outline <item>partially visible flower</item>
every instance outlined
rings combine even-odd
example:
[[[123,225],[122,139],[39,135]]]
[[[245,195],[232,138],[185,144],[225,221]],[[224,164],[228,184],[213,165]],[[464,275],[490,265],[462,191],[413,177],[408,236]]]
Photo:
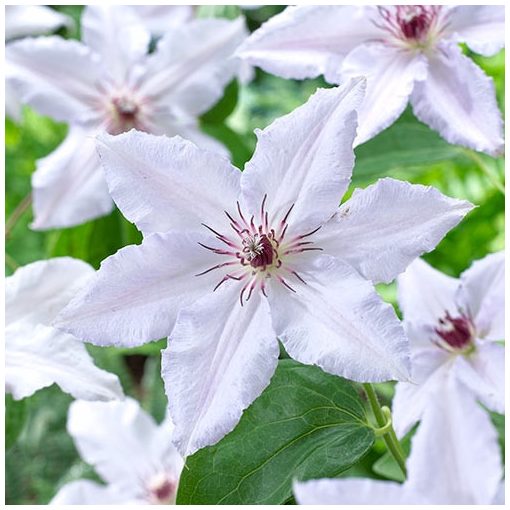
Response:
[[[128,398],[121,402],[100,403],[96,402],[75,401],[70,405],[67,428],[83,460],[92,465],[107,485],[103,485],[92,480],[77,480],[64,485],[49,504],[51,505],[73,505],[88,504],[93,505],[126,504],[174,504],[183,461],[171,443],[173,426],[168,416],[160,426],[139,405],[135,400]]]
[[[52,32],[63,26],[71,27],[73,23],[71,18],[48,7],[39,5],[32,6],[28,5],[5,5],[5,37],[6,41],[22,37],[44,34]],[[6,115],[16,121],[21,121],[21,104],[18,92],[7,79],[5,85],[5,101]],[[5,71],[7,77],[14,73],[14,69],[8,58],[5,60]]]
[[[419,259],[412,263],[398,279],[399,303],[403,311],[405,329],[411,343],[413,375],[413,384],[398,383],[393,403],[393,418],[397,434],[403,436],[416,422],[421,421],[420,429],[422,438],[416,449],[420,449],[423,457],[429,459],[438,447],[437,455],[448,458],[455,465],[474,465],[469,474],[458,474],[459,485],[469,486],[475,502],[488,502],[502,474],[494,428],[486,412],[482,411],[477,401],[493,411],[504,413],[504,347],[498,341],[504,339],[504,252],[498,252],[477,261],[457,279],[444,275]],[[480,478],[489,479],[493,485],[485,486],[477,482]]]
[[[50,326],[57,314],[94,273],[93,268],[81,261],[65,257],[32,263],[18,269],[13,276],[6,278],[5,289],[6,294],[5,367],[5,378],[6,392],[12,394],[15,400],[30,396],[38,390],[54,383],[58,384],[62,390],[77,398],[92,400],[110,400],[124,397],[117,377],[96,367],[81,341]]]
[[[156,134],[179,135],[220,152],[226,151],[222,145],[200,131],[196,118],[221,98],[224,87],[238,71],[239,61],[231,56],[246,34],[244,20],[204,19],[194,20],[175,27],[159,40],[155,51],[148,55],[150,35],[131,8],[124,6],[94,6],[85,7],[82,17],[82,43],[57,37],[31,38],[9,44],[5,54],[17,72],[8,79],[20,90],[25,101],[41,113],[71,124],[67,138],[52,154],[38,161],[32,180],[35,219],[32,228],[43,229],[72,226],[110,212],[113,206],[96,151],[93,135],[104,130],[112,134],[119,134],[132,128]]]
[[[243,411],[265,389],[278,363],[278,337],[291,357],[303,363],[316,364],[328,372],[359,381],[405,380],[408,375],[408,342],[392,307],[381,300],[371,282],[392,281],[416,256],[433,249],[442,237],[473,207],[470,203],[445,197],[435,189],[385,178],[364,190],[357,190],[343,206],[337,207],[350,182],[354,159],[352,144],[356,130],[356,111],[363,98],[364,80],[358,78],[338,88],[318,90],[305,104],[258,133],[256,151],[242,174],[225,159],[178,137],[170,139],[133,131],[116,137],[102,135],[98,146],[112,196],[125,216],[143,232],[144,240],[140,246],[128,246],[104,261],[93,282],[77,295],[56,321],[59,327],[97,345],[136,345],[170,335],[169,345],[163,356],[163,370],[171,415],[176,427],[175,442],[183,456],[216,442],[235,427]]]
[[[504,147],[501,115],[497,105],[493,82],[472,60],[463,55],[457,43],[464,42],[474,51],[486,56],[495,55],[504,45],[504,6],[425,6],[401,5],[397,6],[305,6],[289,7],[282,13],[272,18],[249,37],[238,53],[243,59],[271,73],[287,78],[301,79],[323,75],[330,83],[339,83],[350,77],[363,75],[367,78],[367,93],[359,115],[359,129],[355,144],[363,143],[393,123],[404,110],[409,100],[418,119],[435,129],[450,143],[459,144],[493,155],[501,153]]]

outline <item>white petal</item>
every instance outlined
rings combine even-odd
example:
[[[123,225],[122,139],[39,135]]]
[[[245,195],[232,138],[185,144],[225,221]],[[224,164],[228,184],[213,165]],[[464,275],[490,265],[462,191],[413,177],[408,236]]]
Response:
[[[460,5],[450,9],[447,28],[447,31],[453,34],[454,39],[459,42],[465,42],[472,50],[485,56],[492,56],[504,47],[505,39],[505,14],[503,5]]]
[[[260,394],[268,384],[277,364],[279,348],[273,331],[267,302],[259,293],[255,294],[242,307],[239,300],[240,285],[236,282],[229,285],[227,281],[217,292],[208,295],[179,314],[175,328],[169,340],[169,346],[163,353],[163,365],[162,372],[169,401],[169,412],[175,424],[174,443],[183,456],[189,455],[201,448],[216,443],[234,428],[244,411]]]
[[[164,234],[152,234],[146,237],[141,245],[133,245],[125,247],[103,261],[100,269],[86,287],[78,293],[56,319],[55,326],[83,340],[99,345],[112,345],[135,346],[170,335],[179,309],[190,304],[214,287],[218,280],[214,270],[201,276],[197,275],[217,264],[214,254],[197,244],[201,242],[210,246],[216,240],[210,236],[193,233],[172,232]]]
[[[241,178],[242,196],[252,213],[257,213],[266,194],[267,198],[266,209],[270,212],[269,225],[282,220],[292,205],[293,209],[288,221],[291,229],[313,229],[324,223],[337,209],[341,199],[349,184],[354,160],[352,145],[356,127],[356,110],[363,98],[364,80],[358,79],[333,89],[319,89],[305,104],[284,117],[278,119],[262,131],[256,131],[258,142],[254,155],[247,164]]]
[[[411,52],[398,50],[390,46],[379,43],[365,44],[354,49],[345,59],[341,68],[341,75],[343,79],[360,76],[365,76],[367,80],[367,89],[365,98],[359,112],[358,122],[359,126],[355,142],[355,146],[367,141],[392,124],[402,113],[406,107],[415,82],[425,79],[427,71],[426,60],[421,54],[416,55]]]
[[[350,51],[367,40],[378,39],[382,33],[370,20],[372,7],[310,5],[306,6],[289,7],[279,15],[273,17],[250,36],[240,49],[237,54],[250,64],[258,66],[270,73],[286,78],[301,79],[315,77],[323,73],[329,81],[336,82],[342,60]]]
[[[147,29],[155,36],[161,36],[166,32],[175,28],[189,21],[193,15],[193,7],[189,5],[129,5],[130,9],[133,10],[136,15]]]
[[[500,450],[495,429],[488,415],[476,402],[470,393],[453,378],[449,377],[445,384],[429,403],[417,432],[412,441],[411,454],[407,461],[409,490],[414,490],[428,494],[433,504],[490,504],[495,496],[503,474]]]
[[[436,53],[429,57],[429,72],[426,80],[416,84],[411,99],[414,113],[420,120],[439,132],[444,139],[450,143],[462,145],[495,156],[503,151],[502,117],[497,104],[493,81],[470,59],[462,54],[461,50],[455,45],[442,45]]]
[[[84,479],[71,482],[63,486],[49,503],[49,505],[115,505],[126,504],[126,496],[113,487],[105,486],[91,480]]]
[[[14,274],[5,280],[5,322],[7,326],[19,321],[35,326],[40,323],[48,326],[59,312],[94,273],[94,269],[88,264],[80,260],[67,257],[62,257],[32,263],[17,269]]]
[[[426,252],[432,251],[450,229],[456,226],[473,207],[469,202],[447,197],[431,186],[415,185],[385,177],[365,189],[356,189],[351,198],[341,206],[337,214],[317,234],[313,241],[327,253],[347,261],[367,278],[375,282],[390,282],[416,258]]]
[[[29,36],[30,35],[41,35],[55,30],[63,26],[69,27],[73,25],[72,19],[68,16],[48,7],[40,5],[5,5],[5,39],[8,40],[12,38]]]
[[[215,228],[228,223],[224,211],[234,208],[240,192],[239,180],[241,173],[223,157],[211,152],[197,148],[194,144],[179,137],[168,138],[163,136],[158,137],[133,130],[118,136],[103,135],[99,138],[98,149],[104,167],[109,188],[113,198],[126,217],[145,233],[166,231],[170,229],[203,230],[202,222]]]
[[[64,391],[76,398],[87,400],[109,400],[123,398],[123,393],[117,377],[96,367],[83,344],[70,335],[61,332],[53,328],[41,325],[36,326],[20,321],[6,328],[6,362],[5,369],[6,391],[12,394],[15,399],[21,399],[30,396],[36,391],[55,383]]]
[[[444,386],[448,373],[451,368],[447,352],[437,347],[412,353],[411,371],[412,377],[411,382],[402,382],[397,384],[392,404],[392,411],[394,428],[398,436],[402,437],[422,418],[423,414],[432,401],[440,395]]]
[[[131,66],[140,61],[147,53],[150,41],[150,34],[143,26],[138,18],[129,6],[117,5],[87,5],[81,18],[82,28],[82,39],[85,44],[101,57],[102,63],[114,79],[119,80],[126,79]]]
[[[95,149],[95,143],[91,132],[78,127],[72,127],[63,143],[54,151],[47,156],[37,161],[37,168],[32,178],[34,220],[30,227],[35,230],[44,230],[52,228],[63,228],[81,224],[85,222],[110,213],[113,208],[113,203],[109,193],[97,153]]]
[[[504,479],[499,485],[498,490],[491,504],[496,505],[504,505],[505,503],[505,484]]]
[[[372,285],[347,264],[330,256],[318,256],[306,266],[296,268],[305,284],[290,274],[287,282],[296,292],[292,292],[277,281],[272,282],[269,298],[274,329],[291,357],[303,363],[317,365],[327,372],[360,382],[377,382],[392,379],[407,380],[409,373],[409,348],[407,339],[392,307],[381,300]]]
[[[460,357],[455,366],[456,374],[481,402],[490,409],[504,415],[505,409],[505,348],[501,345],[495,343],[483,342],[476,346],[476,351],[470,355],[465,357]]]
[[[57,120],[69,122],[89,120],[96,117],[92,106],[97,99],[99,93],[95,85],[101,78],[97,57],[88,48],[78,41],[63,39],[57,36],[50,37],[28,38],[6,45],[6,58],[9,64],[16,67],[16,74],[12,79],[23,101],[29,104],[42,114],[47,115]]]
[[[156,51],[148,58],[147,73],[149,77],[141,86],[141,93],[154,98],[164,106],[168,105],[195,116],[205,112],[222,97],[224,88],[235,76],[239,69],[240,62],[232,56],[235,50],[247,35],[244,19],[240,17],[232,21],[224,19],[197,19],[178,27],[166,33],[158,43]]]
[[[491,340],[501,340],[505,338],[505,314],[504,275],[505,271],[504,264],[504,251],[488,255],[484,258],[476,261],[461,275],[460,286],[456,298],[459,308],[466,310],[474,321],[479,336],[484,339]]]
[[[398,302],[406,322],[420,323],[435,326],[440,318],[444,317],[447,311],[453,314],[457,315],[457,307],[455,303],[455,295],[460,281],[435,269],[423,260],[418,258],[413,261],[397,279],[398,285]]]
[[[294,482],[293,489],[297,503],[301,505],[365,505],[413,504],[425,503],[417,499],[413,501],[406,492],[404,486],[399,483],[369,479],[353,478],[344,478],[342,479],[322,479],[303,482]]]
[[[157,471],[157,457],[153,458],[149,447],[158,431],[158,427],[151,416],[145,412],[135,400],[128,398],[124,401],[106,403],[75,401],[70,405],[67,427],[83,460],[92,465],[103,480],[116,486],[119,491],[123,493],[125,499],[131,498],[138,493],[147,479]]]

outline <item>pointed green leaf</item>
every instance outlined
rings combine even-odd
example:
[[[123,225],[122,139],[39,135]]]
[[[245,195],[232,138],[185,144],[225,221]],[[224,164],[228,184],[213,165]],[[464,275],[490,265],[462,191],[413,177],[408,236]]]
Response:
[[[236,429],[215,445],[201,450],[188,458],[181,477],[177,500],[178,504],[283,504],[290,498],[293,479],[307,479],[336,476],[359,461],[371,447],[374,441],[374,434],[367,422],[363,404],[352,384],[344,379],[327,374],[317,367],[301,365],[292,360],[281,360],[270,385],[256,401],[247,409]]]

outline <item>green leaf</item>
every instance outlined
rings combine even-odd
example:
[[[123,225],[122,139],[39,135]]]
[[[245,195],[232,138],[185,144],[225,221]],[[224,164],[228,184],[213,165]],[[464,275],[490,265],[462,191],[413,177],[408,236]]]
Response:
[[[181,477],[177,499],[177,504],[283,504],[290,498],[292,481],[296,478],[302,480],[325,477],[335,477],[361,459],[374,443],[373,430],[367,423],[364,407],[352,384],[344,379],[327,374],[317,367],[302,365],[291,360],[281,360],[270,385],[256,401],[247,409],[236,429],[215,445],[201,450],[188,458]]]
[[[374,138],[356,149],[356,162],[353,173],[353,183],[357,184],[371,182],[375,179],[404,171],[404,177],[408,178],[410,174],[421,170],[425,166],[457,157],[462,152],[459,148],[449,144],[436,133],[415,119],[409,113],[403,115],[400,120]]]
[[[27,404],[26,399],[18,400],[14,400],[11,395],[7,394],[6,393],[5,398],[6,411],[5,436],[6,449],[8,449],[14,445],[23,428],[27,414]]]
[[[225,89],[223,97],[207,112],[201,116],[201,121],[208,124],[221,123],[233,112],[237,104],[238,98],[239,88],[237,80],[233,79]]]

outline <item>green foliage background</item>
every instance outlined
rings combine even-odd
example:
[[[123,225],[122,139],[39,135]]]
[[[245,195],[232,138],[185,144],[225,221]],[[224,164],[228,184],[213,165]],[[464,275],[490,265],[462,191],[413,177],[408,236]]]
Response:
[[[435,251],[425,257],[434,266],[455,277],[475,260],[504,247],[504,196],[501,190],[504,177],[504,161],[448,144],[418,121],[407,110],[399,121],[373,140],[358,148],[352,186],[365,186],[382,177],[391,176],[437,187],[447,195],[470,200],[478,206],[468,217],[442,241]],[[93,470],[82,461],[65,429],[67,409],[72,398],[52,386],[21,402],[7,399],[8,435],[6,462],[6,497],[9,504],[43,504],[48,502],[62,484],[77,478],[97,478]],[[248,86],[233,83],[227,88],[224,99],[202,118],[203,130],[218,138],[230,149],[235,164],[241,168],[251,156],[255,144],[254,129],[265,127],[273,120],[305,102],[318,86],[329,86],[319,79],[302,81],[284,80],[257,70],[255,78]],[[29,208],[9,231],[6,240],[6,275],[11,274],[19,266],[41,259],[65,255],[81,258],[98,267],[101,260],[128,244],[141,242],[141,235],[116,211],[106,217],[71,229],[36,232],[29,229],[32,216]],[[36,160],[48,154],[58,146],[65,136],[68,127],[38,115],[26,106],[20,124],[6,119],[6,221],[30,192],[30,179]],[[166,342],[161,341],[135,349],[89,348],[99,366],[118,374],[126,392],[140,400],[144,408],[161,421],[165,411],[165,398],[159,372],[159,352]],[[491,59],[469,54],[495,81],[500,107],[504,112],[504,51]],[[348,472],[376,478],[385,473],[383,460],[383,470],[371,467],[385,451],[379,440],[368,455]],[[281,10],[277,5],[244,12],[251,30],[255,29],[263,21]],[[200,15],[235,17],[240,13],[236,6],[217,7],[207,6],[198,11]],[[379,288],[384,298],[396,305],[394,284]],[[79,21],[81,6],[61,6],[60,9]],[[392,395],[392,384],[377,385],[384,401],[388,402]],[[60,32],[64,37],[79,38],[78,22],[76,29]],[[502,417],[494,418],[503,438]]]

